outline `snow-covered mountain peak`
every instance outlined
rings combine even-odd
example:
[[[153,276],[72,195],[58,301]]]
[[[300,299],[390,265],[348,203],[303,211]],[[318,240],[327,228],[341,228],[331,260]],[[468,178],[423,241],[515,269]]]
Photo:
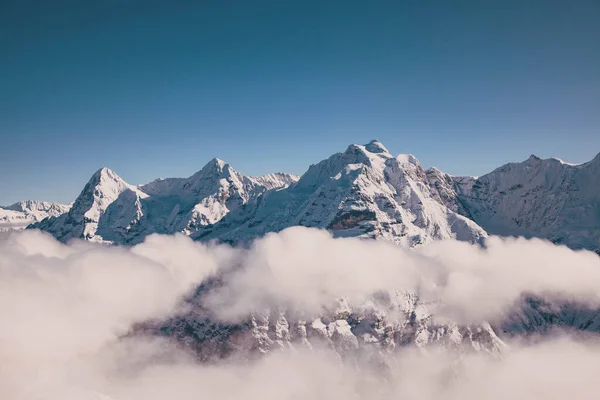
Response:
[[[118,243],[136,243],[149,234],[182,232],[200,240],[218,239],[230,242],[244,242],[265,234],[297,225],[329,229],[334,235],[384,239],[410,247],[436,239],[454,238],[476,243],[486,236],[485,229],[492,233],[542,236],[573,247],[598,248],[599,241],[597,208],[600,203],[600,154],[587,163],[572,166],[557,159],[541,159],[533,154],[523,162],[509,163],[481,177],[454,177],[435,168],[424,170],[416,157],[409,153],[393,157],[381,142],[373,140],[364,145],[352,144],[347,149],[311,166],[301,177],[278,173],[249,178],[216,157],[191,177],[159,179],[136,188],[128,184],[108,168],[102,168],[94,174],[68,213],[35,226],[52,233],[61,240],[77,237],[106,240]]]
[[[124,180],[110,169],[106,167],[102,167],[93,174],[89,182],[96,184],[102,182],[120,182]]]
[[[65,206],[58,203],[45,202],[32,200],[23,200],[2,208],[10,210],[29,213],[35,211],[49,211],[54,208],[58,206]]]
[[[297,181],[298,177],[280,173],[249,178],[236,171],[224,161],[217,158],[210,161],[199,171],[187,178],[171,178],[159,179],[137,187],[130,185],[108,168],[102,168],[93,174],[67,215],[39,224],[34,227],[51,232],[59,239],[65,241],[75,237],[93,241],[106,241],[116,243],[136,243],[143,240],[145,236],[154,233],[171,233],[180,232],[190,234],[202,228],[216,223],[231,211],[237,209],[255,199],[266,191],[286,187]]]
[[[383,144],[377,140],[374,139],[364,146],[366,150],[372,153],[383,153],[391,156],[391,154]]]
[[[33,227],[51,232],[59,239],[65,241],[74,238],[82,238],[95,241],[101,240],[96,235],[100,219],[110,205],[125,191],[130,191],[143,195],[137,188],[129,184],[113,171],[108,168],[104,167],[94,173],[77,198],[68,212],[56,218],[51,218],[34,225]]]
[[[30,224],[41,221],[49,217],[57,217],[63,214],[69,210],[71,206],[58,203],[46,202],[30,200],[23,200],[5,207],[0,207],[0,236],[8,231],[23,229]]]
[[[202,168],[197,174],[207,175],[216,173],[219,174],[226,170],[230,169],[230,165],[224,161],[218,158],[213,158],[204,166]]]
[[[371,167],[378,165],[377,169],[383,171],[385,161],[393,157],[378,141],[373,141],[366,145],[351,144],[343,153],[337,153],[322,161],[316,164],[311,165],[307,171],[302,175],[295,186],[300,190],[313,190],[343,172],[347,171],[348,167],[353,171],[357,171],[360,165]],[[369,148],[376,151],[370,151]]]
[[[84,188],[81,194],[86,194],[86,192],[94,192],[90,194],[100,199],[114,200],[123,190],[130,188],[134,190],[136,189],[127,183],[122,178],[109,168],[103,167],[94,173]],[[74,206],[76,206],[78,200],[84,200],[80,197],[75,201]]]
[[[508,163],[476,179],[461,181],[454,178],[458,202],[466,207],[467,215],[492,234],[521,236],[538,236],[576,248],[598,249],[600,241],[600,218],[597,211],[600,203],[600,156],[584,164],[575,165],[566,163],[556,158],[542,159],[532,154],[526,161],[518,163]]]
[[[272,231],[277,231],[296,225],[329,229],[336,236],[350,236],[383,239],[409,247],[417,246],[433,239],[455,238],[476,243],[487,234],[475,223],[447,208],[440,199],[435,188],[431,187],[426,174],[414,156],[407,155],[394,158],[379,142],[373,141],[365,145],[352,144],[342,153],[338,153],[310,167],[297,183],[279,191],[265,194],[255,208],[244,208],[194,236],[198,239],[217,239],[231,241],[245,241]]]
[[[351,157],[356,157],[354,163],[362,163],[366,165],[370,165],[374,160],[388,159],[393,157],[385,147],[378,140],[373,140],[366,145],[353,144],[349,146],[344,154],[346,154]]]

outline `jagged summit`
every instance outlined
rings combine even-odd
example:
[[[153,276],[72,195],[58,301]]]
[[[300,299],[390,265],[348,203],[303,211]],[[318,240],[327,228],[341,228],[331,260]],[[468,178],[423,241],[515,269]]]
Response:
[[[76,236],[91,240],[130,243],[140,242],[147,234],[182,232],[198,239],[218,239],[234,241],[246,241],[271,231],[277,231],[293,225],[299,225],[330,229],[337,236],[358,236],[384,239],[410,247],[438,238],[454,238],[475,242],[486,236],[485,232],[475,224],[446,206],[439,198],[436,188],[430,186],[427,175],[413,155],[401,155],[394,158],[380,141],[373,140],[364,145],[352,144],[342,153],[338,153],[312,166],[300,177],[280,173],[253,177],[244,176],[222,160],[214,158],[199,171],[188,178],[173,178],[161,179],[136,187],[129,185],[108,168],[103,168],[93,175],[69,213],[48,223],[40,224],[40,228],[52,232],[62,241]]]
[[[115,181],[122,181],[122,178],[118,175],[112,170],[107,167],[103,167],[99,169],[90,177],[90,182],[99,182],[104,180]]]
[[[481,177],[454,177],[435,168],[425,170],[413,154],[391,155],[381,142],[373,140],[364,145],[354,144],[311,166],[301,177],[280,173],[250,177],[237,172],[225,161],[214,158],[191,177],[159,179],[137,187],[130,185],[108,168],[102,168],[94,174],[68,212],[35,225],[63,240],[75,237],[119,243],[137,243],[148,234],[182,232],[200,240],[216,239],[234,242],[246,241],[270,232],[297,225],[328,229],[336,235],[383,239],[407,246],[416,246],[434,239],[454,238],[474,242],[480,241],[487,234],[539,236],[577,248],[600,249],[600,220],[596,212],[600,199],[600,154],[587,163],[574,165],[555,159],[541,159],[533,154],[523,162],[506,164]]]
[[[0,233],[7,225],[10,229],[23,228],[29,224],[44,220],[49,217],[56,217],[68,211],[71,206],[58,203],[46,202],[31,200],[23,200],[4,207],[0,207]]]
[[[298,225],[329,229],[337,236],[354,236],[384,239],[410,247],[416,246],[436,238],[456,238],[477,243],[486,233],[473,222],[449,209],[436,198],[435,189],[431,189],[425,173],[414,156],[408,155],[395,158],[376,140],[364,145],[351,144],[343,153],[338,153],[310,167],[297,183],[275,193],[267,193],[254,209],[242,209],[225,217],[220,223],[204,231],[199,231],[195,237],[201,239],[222,239],[230,241],[243,241],[291,226]]]
[[[344,154],[354,155],[362,153],[366,158],[362,160],[364,163],[369,164],[375,157],[387,159],[393,157],[389,151],[378,140],[373,140],[365,145],[353,144],[349,145],[347,149]]]
[[[55,203],[46,202],[33,200],[23,200],[12,204],[8,206],[2,207],[7,210],[10,210],[24,212],[36,210],[44,211],[50,209]]]
[[[50,232],[63,241],[73,238],[81,238],[94,241],[120,243],[137,243],[150,233],[168,233],[183,232],[189,235],[204,226],[214,224],[230,212],[242,206],[268,190],[284,187],[296,181],[297,177],[282,173],[249,178],[236,171],[228,163],[216,158],[210,161],[199,171],[187,178],[175,178],[157,179],[147,184],[136,186],[130,185],[108,168],[102,168],[94,173],[74,203],[72,209],[65,215],[33,226]]]
[[[364,146],[366,150],[372,153],[384,153],[390,155],[392,155],[390,153],[384,145],[379,141],[374,139]]]
[[[468,209],[470,217],[490,233],[511,236],[541,237],[576,248],[600,249],[600,217],[597,212],[600,201],[600,162],[591,161],[583,164],[574,165],[555,158],[543,159],[533,155],[521,163],[508,163],[481,177],[456,181],[457,200]]]
[[[203,166],[199,172],[211,172],[216,171],[220,172],[224,170],[225,168],[230,167],[229,164],[222,160],[218,158],[213,158],[213,159]]]

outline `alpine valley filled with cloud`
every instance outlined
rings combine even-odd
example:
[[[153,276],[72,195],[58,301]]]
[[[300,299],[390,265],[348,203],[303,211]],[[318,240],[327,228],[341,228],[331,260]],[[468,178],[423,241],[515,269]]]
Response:
[[[262,399],[475,399],[594,398],[600,387],[596,374],[600,365],[600,155],[580,165],[532,156],[520,163],[509,163],[479,177],[453,176],[434,168],[424,169],[413,154],[392,155],[381,142],[375,140],[349,148],[309,167],[301,176],[279,172],[261,176],[246,176],[216,157],[189,178],[167,178],[140,185],[129,184],[109,168],[99,168],[70,205],[27,200],[0,209],[0,398],[9,400],[24,399]]]

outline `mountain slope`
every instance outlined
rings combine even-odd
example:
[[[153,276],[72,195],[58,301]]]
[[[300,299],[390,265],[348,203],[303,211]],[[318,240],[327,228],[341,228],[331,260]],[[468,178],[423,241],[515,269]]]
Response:
[[[424,171],[413,155],[392,156],[380,142],[372,141],[366,145],[352,145],[343,153],[338,153],[311,167],[297,182],[282,190],[271,191],[258,198],[256,202],[229,215],[217,224],[198,231],[193,237],[197,239],[217,239],[234,242],[250,240],[268,232],[279,231],[295,225],[330,229],[337,237],[353,236],[388,240],[408,247],[412,247],[432,240],[453,238],[474,242],[479,241],[487,235],[477,224],[447,207],[435,195]]]
[[[458,204],[464,207],[463,215],[467,215],[491,234],[547,238],[556,243],[564,244],[572,248],[600,249],[600,154],[591,161],[580,165],[567,164],[558,159],[541,159],[533,155],[527,160],[521,163],[510,163],[476,179],[472,178],[454,178]]]
[[[92,241],[103,241],[96,234],[100,220],[108,206],[117,199],[120,194],[127,190],[136,191],[135,187],[128,184],[109,168],[102,168],[93,175],[80,194],[69,211],[56,218],[51,218],[32,225],[31,227],[47,231],[61,241],[66,241],[73,238],[81,238]]]

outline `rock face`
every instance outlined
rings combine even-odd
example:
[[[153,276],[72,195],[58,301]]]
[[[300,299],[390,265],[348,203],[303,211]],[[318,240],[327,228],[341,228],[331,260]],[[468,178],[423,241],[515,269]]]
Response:
[[[510,337],[523,337],[535,340],[553,333],[567,333],[579,335],[600,334],[600,310],[591,308],[584,304],[576,304],[563,300],[537,298],[524,296],[521,303],[494,329],[501,334]]]
[[[352,306],[341,298],[337,308],[318,316],[301,316],[291,310],[275,309],[254,313],[240,324],[226,324],[210,318],[206,312],[196,307],[191,312],[160,323],[150,323],[137,326],[137,332],[166,335],[173,338],[195,353],[202,361],[214,361],[231,356],[251,358],[266,354],[278,349],[306,347],[311,348],[329,348],[342,357],[354,357],[360,354],[371,360],[385,364],[386,355],[404,347],[412,347],[425,349],[437,346],[461,353],[473,351],[499,356],[507,345],[495,333],[487,322],[477,326],[461,326],[454,324],[435,324],[432,315],[436,305],[421,303],[415,293],[384,293],[378,298],[359,306]]]

